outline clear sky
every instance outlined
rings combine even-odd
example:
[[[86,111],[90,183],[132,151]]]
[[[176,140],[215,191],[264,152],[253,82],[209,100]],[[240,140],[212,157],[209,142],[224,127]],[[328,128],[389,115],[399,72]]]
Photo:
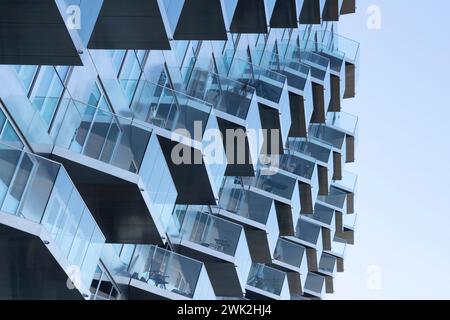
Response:
[[[356,99],[344,101],[344,110],[360,116],[359,143],[357,153],[357,163],[349,168],[359,174],[357,198],[358,226],[355,245],[348,248],[345,263],[345,272],[338,275],[335,284],[335,294],[326,296],[330,299],[450,299],[450,162],[450,0],[357,0],[357,15],[341,16],[338,32],[361,42],[360,74]],[[370,30],[366,24],[368,17],[367,8],[372,5],[378,5],[381,11],[381,30]],[[379,287],[373,274],[379,269]]]

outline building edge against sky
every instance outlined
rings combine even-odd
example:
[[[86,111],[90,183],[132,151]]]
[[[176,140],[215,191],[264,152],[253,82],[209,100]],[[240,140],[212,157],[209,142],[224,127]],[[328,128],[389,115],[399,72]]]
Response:
[[[353,245],[357,214],[355,210],[356,175],[346,170],[346,163],[354,162],[359,119],[341,109],[342,100],[353,98],[358,77],[359,43],[338,34],[339,16],[356,12],[355,0],[80,0],[43,0],[34,2],[1,1],[0,20],[5,35],[0,40],[0,245],[5,257],[0,263],[0,299],[284,299],[320,299],[333,291],[333,280],[337,272],[343,272],[347,245]],[[211,142],[209,132],[220,133],[213,152],[224,160],[213,162],[207,150]],[[172,154],[181,148],[183,158],[195,161],[176,162]],[[265,132],[262,143],[252,138],[253,132]],[[277,158],[276,164],[264,160]]]

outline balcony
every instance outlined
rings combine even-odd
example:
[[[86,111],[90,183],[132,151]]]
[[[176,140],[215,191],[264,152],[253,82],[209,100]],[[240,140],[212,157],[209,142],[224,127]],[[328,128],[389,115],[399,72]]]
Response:
[[[331,249],[329,250],[325,250],[324,252],[337,258],[336,260],[337,264],[337,272],[343,272],[344,270],[344,262],[346,251],[347,244],[345,240],[335,237],[333,241],[332,242]]]
[[[139,245],[134,251],[128,271],[131,277],[129,299],[150,299],[161,298],[182,300],[183,299],[194,299],[209,300],[214,299],[215,295],[204,265],[200,262],[164,249],[155,246]]]
[[[303,4],[303,0],[276,0],[276,1],[272,16],[270,20],[270,28],[298,28],[298,21],[302,8]]]
[[[307,253],[308,270],[313,271],[317,271],[319,262],[323,247],[322,232],[322,228],[315,224],[302,219],[299,219],[297,223],[294,236],[284,236],[285,239],[301,245],[306,247]]]
[[[341,52],[345,54],[345,84],[344,99],[349,98],[355,97],[356,84],[358,76],[359,70],[359,56],[360,52],[359,47],[359,43],[352,40],[329,31],[318,31],[317,34],[317,38],[319,42],[321,42],[324,47],[331,51],[337,51]]]
[[[337,258],[331,255],[325,254],[327,253],[322,253],[322,254],[319,265],[319,273],[320,273],[325,276],[325,287],[326,293],[330,294],[334,293],[334,286],[333,279],[336,275],[337,269]]]
[[[331,76],[330,59],[316,53],[297,46],[295,44],[284,41],[279,42],[281,52],[290,60],[299,61],[310,68],[312,85],[312,92],[314,111],[311,120],[314,123],[324,123],[326,114],[331,100]]]
[[[210,141],[204,138],[209,129],[218,130],[219,126],[211,105],[206,102],[169,88],[146,81],[139,81],[136,85],[136,92],[131,107],[133,121],[141,123],[146,127],[151,126],[158,137],[164,155],[178,192],[177,202],[185,204],[203,204],[212,205],[216,203],[223,176],[227,167],[227,163],[224,148],[220,161],[206,158],[203,150],[207,148]],[[172,155],[177,150],[181,159],[175,164]],[[222,144],[215,144],[217,148]]]
[[[229,296],[236,297],[242,296],[245,291],[245,284],[250,268],[251,259],[244,230],[242,226],[231,222],[213,215],[208,212],[206,207],[177,206],[174,213],[181,226],[179,234],[175,235],[171,238],[172,243],[176,245],[180,253],[198,260],[202,261],[205,265],[216,295],[225,297]]]
[[[332,146],[327,144],[323,142],[316,141],[310,137],[308,139],[298,138],[291,138],[289,139],[287,147],[291,153],[295,154],[299,153],[305,156],[310,157],[316,161],[317,165],[318,179],[318,183],[319,189],[318,194],[323,195],[327,195],[329,191],[329,187],[331,183],[333,175],[333,157]]]
[[[312,88],[310,67],[298,61],[288,59],[283,55],[279,55],[275,53],[259,49],[255,49],[253,55],[259,59],[259,65],[264,68],[268,69],[285,76],[287,80],[289,95],[291,118],[292,122],[290,132],[290,136],[306,136],[306,132],[310,122],[313,111]]]
[[[103,107],[96,108],[71,99],[61,99],[60,108],[51,131],[55,144],[51,151],[51,155],[63,163],[91,209],[95,218],[104,231],[108,242],[129,243],[153,243],[162,244],[165,239],[164,221],[170,217],[178,195],[177,190],[166,162],[158,138],[149,127],[136,120],[132,120],[115,115]]]
[[[272,263],[274,267],[286,272],[287,274],[290,291],[292,296],[298,296],[302,294],[305,284],[308,271],[307,258],[307,249],[301,245],[281,238],[279,238],[275,251]]]
[[[228,139],[237,139],[238,146],[241,142],[237,133],[244,131],[245,135],[245,146],[241,149],[245,150],[245,158],[242,159],[241,150],[226,150],[228,161],[226,175],[231,176],[243,176],[254,175],[255,167],[261,146],[259,142],[254,139],[252,135],[261,129],[261,125],[258,105],[256,99],[256,93],[254,88],[244,83],[235,81],[231,79],[218,74],[201,69],[196,67],[192,70],[187,70],[186,74],[189,74],[186,87],[186,93],[196,98],[203,100],[212,105],[223,137],[224,146],[227,146]],[[233,130],[234,135],[227,134],[227,130]]]
[[[69,31],[66,25],[65,16],[63,16],[67,9],[64,2],[52,0],[30,1],[5,0],[0,3],[0,23],[2,26],[2,36],[0,40],[0,46],[2,49],[0,55],[0,64],[49,65],[83,65],[77,50],[78,48],[71,34],[75,30]]]
[[[253,299],[262,299],[285,300],[290,300],[290,295],[286,273],[263,264],[253,263],[248,279],[246,287],[246,298]]]
[[[326,125],[320,125],[314,124],[310,126],[310,137],[312,137],[314,141],[324,145],[325,146],[331,146],[333,153],[333,180],[338,180],[342,179],[342,173],[343,167],[346,162],[346,157],[347,153],[346,149],[347,143],[347,135],[343,132],[334,128],[330,127]]]
[[[0,247],[5,257],[0,261],[0,298],[5,299],[78,299],[89,298],[89,286],[94,276],[105,238],[62,165],[54,162],[0,143],[0,159],[1,165],[0,184]],[[75,290],[69,290],[67,279],[73,280]]]
[[[274,10],[276,0],[238,0],[230,28],[230,32],[243,34],[250,33],[268,33],[268,26]]]
[[[299,21],[300,24],[320,24],[321,22],[322,14],[325,4],[325,0],[304,0],[303,2],[303,6],[300,14]]]
[[[348,245],[353,245],[354,243],[356,226],[357,224],[357,214],[355,213],[351,214],[343,215],[343,224],[342,229],[337,232],[336,236],[346,241]]]
[[[322,227],[322,241],[324,250],[330,250],[332,245],[332,240],[336,233],[336,225],[337,221],[336,214],[334,210],[320,204],[321,203],[316,203],[314,208],[314,212],[301,214],[300,218],[308,222]]]
[[[346,214],[348,210],[347,207],[347,193],[331,185],[329,195],[325,196],[319,195],[317,198],[317,202],[324,206],[329,208],[340,212],[344,214]]]
[[[89,41],[88,48],[93,49],[121,49],[164,50],[170,49],[167,26],[166,26],[157,0],[130,0],[125,2],[120,0],[104,0],[99,14],[95,20],[95,26]]]
[[[280,148],[279,152],[282,152],[281,146],[287,139],[291,124],[291,115],[289,107],[289,96],[287,86],[287,80],[285,76],[281,74],[272,71],[250,63],[247,61],[236,57],[232,58],[234,53],[230,51],[227,51],[223,63],[228,71],[227,76],[232,79],[256,88],[257,102],[258,102],[262,128],[270,131],[273,129],[279,130],[281,134],[278,144]],[[271,144],[269,139],[268,144],[268,150],[272,150]]]
[[[283,170],[291,173],[297,176],[299,183],[300,195],[301,211],[304,212],[312,211],[314,206],[315,200],[318,194],[319,188],[318,171],[315,159],[299,153],[289,151],[291,150],[287,150],[280,158],[279,168]]]
[[[245,232],[251,256],[253,262],[268,263],[272,262],[272,257],[279,234],[276,209],[273,199],[267,197],[257,192],[246,189],[239,178],[229,177],[225,179],[221,192],[218,208],[213,209],[214,213],[228,219],[243,225],[245,229]]]
[[[304,291],[304,296],[309,298],[313,298],[323,299],[325,296],[325,277],[319,275],[311,272],[309,272],[307,276],[307,278]]]
[[[357,175],[347,171],[344,171],[341,180],[333,181],[332,185],[337,188],[347,193],[347,212],[351,214],[355,212],[354,208],[355,196],[357,184]]]
[[[345,140],[346,146],[345,150],[346,150],[345,158],[347,163],[355,162],[356,147],[358,138],[359,118],[353,115],[343,112],[336,113],[330,112],[327,114],[327,118],[326,122],[329,127],[336,129],[346,134],[346,138]]]
[[[236,0],[230,1],[231,3],[226,5],[220,0],[164,0],[164,10],[166,15],[175,40],[227,40],[227,30],[229,30],[229,15],[234,13],[234,9]],[[224,11],[227,14],[224,20]]]

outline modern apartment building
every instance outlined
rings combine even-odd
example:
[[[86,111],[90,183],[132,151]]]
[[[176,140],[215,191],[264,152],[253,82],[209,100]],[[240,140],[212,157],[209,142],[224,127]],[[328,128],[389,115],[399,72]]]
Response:
[[[333,278],[344,269],[346,247],[353,244],[356,218],[355,203],[356,176],[346,170],[346,164],[355,161],[358,119],[342,110],[342,100],[354,97],[358,71],[359,44],[338,34],[339,17],[355,12],[355,0],[40,0],[32,1],[0,0],[0,210],[0,299],[319,299],[333,292]]]

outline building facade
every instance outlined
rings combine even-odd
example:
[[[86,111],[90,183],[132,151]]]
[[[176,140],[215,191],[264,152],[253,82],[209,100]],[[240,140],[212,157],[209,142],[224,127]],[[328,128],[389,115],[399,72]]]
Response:
[[[346,170],[346,163],[354,162],[359,119],[341,110],[343,100],[354,97],[358,71],[359,44],[338,34],[339,16],[355,12],[355,0],[62,0],[19,1],[0,1],[0,177],[0,247],[4,257],[0,262],[0,299],[293,299],[319,299],[333,292],[333,278],[344,269],[345,249],[354,242],[356,176]]]

